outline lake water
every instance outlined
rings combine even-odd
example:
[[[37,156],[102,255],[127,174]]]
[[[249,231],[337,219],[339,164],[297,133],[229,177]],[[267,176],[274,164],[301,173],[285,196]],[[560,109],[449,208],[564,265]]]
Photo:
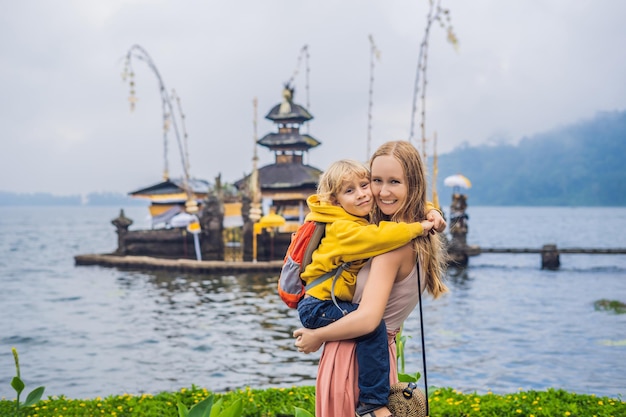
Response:
[[[194,384],[216,392],[245,387],[260,388],[314,384],[318,354],[304,355],[294,350],[291,331],[299,326],[296,312],[285,307],[276,294],[274,274],[195,275],[164,272],[142,272],[92,266],[74,266],[74,255],[110,252],[116,248],[116,235],[110,221],[119,214],[119,207],[0,207],[0,397],[15,398],[9,381],[15,375],[11,346],[18,349],[26,391],[45,384],[45,394],[82,398],[128,393],[135,394],[177,390]],[[424,299],[424,314],[429,385],[453,387],[461,391],[507,393],[531,389],[563,388],[570,391],[615,397],[626,394],[626,316],[593,309],[596,299],[626,300],[626,255],[561,255],[561,268],[557,271],[541,270],[539,254],[485,254],[470,258],[470,267],[463,271],[450,271],[450,292],[438,300]],[[539,247],[552,242],[561,247],[626,248],[626,208],[581,208],[469,207],[469,243],[487,247]],[[406,372],[421,372],[418,309],[405,323],[405,334],[411,336],[406,348]],[[146,207],[127,207],[124,213],[136,222],[130,229],[147,226]]]

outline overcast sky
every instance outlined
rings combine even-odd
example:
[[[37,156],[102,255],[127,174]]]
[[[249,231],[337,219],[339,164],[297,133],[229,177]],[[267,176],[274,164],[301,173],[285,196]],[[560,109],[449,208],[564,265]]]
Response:
[[[282,85],[294,75],[303,46],[308,45],[308,89],[304,57],[294,81],[296,103],[307,106],[314,117],[308,132],[323,144],[309,152],[307,163],[322,169],[338,158],[367,159],[371,34],[381,55],[374,67],[371,149],[390,139],[407,139],[410,131],[414,84],[420,43],[423,38],[429,0],[370,1],[366,0],[317,1],[257,0],[208,1],[166,0],[2,0],[0,19],[0,125],[0,191],[45,192],[62,195],[96,192],[129,192],[161,181],[164,165],[161,103],[156,76],[144,61],[134,60],[137,102],[135,112],[129,112],[129,87],[122,80],[124,57],[133,44],[142,45],[156,65],[168,91],[175,90],[181,101],[188,138],[191,176],[212,181],[220,172],[224,182],[234,182],[251,171],[254,131],[253,98],[258,98],[258,138],[275,129],[263,116],[281,100]],[[599,111],[626,110],[626,0],[442,0],[442,6],[450,10],[451,24],[459,40],[458,50],[446,41],[446,33],[439,25],[431,29],[427,73],[426,129],[428,137],[437,136],[437,153],[443,154],[462,144],[514,142],[526,136],[593,117]],[[170,135],[167,159],[172,177],[181,176],[181,159],[175,135]],[[257,148],[261,166],[273,162],[273,154],[265,147]],[[453,167],[440,167],[440,172],[453,171]]]

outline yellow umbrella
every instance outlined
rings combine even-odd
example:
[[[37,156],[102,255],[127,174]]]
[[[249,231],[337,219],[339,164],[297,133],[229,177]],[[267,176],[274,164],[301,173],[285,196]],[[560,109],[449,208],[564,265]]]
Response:
[[[280,215],[273,213],[264,216],[260,218],[258,224],[260,228],[277,227],[281,226],[285,224],[285,219]]]

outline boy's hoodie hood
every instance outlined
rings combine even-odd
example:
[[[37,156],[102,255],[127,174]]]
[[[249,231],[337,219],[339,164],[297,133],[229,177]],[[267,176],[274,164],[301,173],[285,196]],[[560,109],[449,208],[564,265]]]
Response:
[[[353,221],[360,223],[368,223],[368,219],[359,216],[355,216],[348,213],[341,207],[325,202],[320,201],[319,196],[315,194],[307,197],[307,205],[309,206],[310,212],[305,219],[307,221],[315,221],[327,223],[331,223],[339,219]]]

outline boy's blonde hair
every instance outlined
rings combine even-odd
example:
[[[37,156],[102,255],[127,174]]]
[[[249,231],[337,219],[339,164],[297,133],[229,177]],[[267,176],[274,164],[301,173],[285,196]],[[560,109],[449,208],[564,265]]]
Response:
[[[370,172],[366,165],[358,161],[350,159],[342,159],[333,163],[324,171],[319,180],[317,191],[318,196],[321,201],[333,204],[336,204],[336,197],[340,192],[344,182],[349,181],[355,178],[360,179],[367,179],[369,182]]]
[[[403,205],[391,216],[387,216],[375,205],[373,209],[372,221],[377,223],[384,219],[399,222],[412,222],[424,220],[426,216],[426,192],[427,186],[425,169],[418,150],[409,141],[390,141],[380,146],[371,157],[369,167],[378,156],[393,156],[401,164],[407,183],[407,194]],[[447,286],[443,283],[447,264],[447,253],[440,235],[427,233],[423,236],[417,237],[414,241],[414,248],[419,255],[426,273],[426,289],[435,298],[448,291]]]

